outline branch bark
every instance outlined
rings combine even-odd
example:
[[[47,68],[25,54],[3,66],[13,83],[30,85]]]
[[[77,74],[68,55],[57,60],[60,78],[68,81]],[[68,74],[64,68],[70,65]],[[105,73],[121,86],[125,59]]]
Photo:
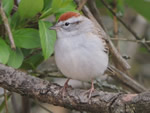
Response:
[[[96,90],[94,91],[90,100],[88,99],[87,95],[84,94],[85,90],[69,88],[68,87],[66,95],[63,99],[59,92],[62,87],[54,83],[48,82],[48,81],[37,78],[28,74],[4,65],[0,63],[0,86],[10,91],[16,92],[24,96],[28,96],[35,99],[40,100],[38,101],[49,103],[55,105],[62,106],[66,108],[73,109],[81,111],[86,111],[98,113],[121,113],[119,112],[125,113],[129,113],[133,112],[140,113],[149,113],[150,111],[150,92],[147,92],[139,94],[132,94],[114,93],[110,93]]]
[[[11,48],[15,50],[16,48],[15,44],[11,30],[8,20],[8,19],[5,13],[1,2],[0,3],[0,14],[4,23],[5,28],[9,37],[10,42],[11,46]]]

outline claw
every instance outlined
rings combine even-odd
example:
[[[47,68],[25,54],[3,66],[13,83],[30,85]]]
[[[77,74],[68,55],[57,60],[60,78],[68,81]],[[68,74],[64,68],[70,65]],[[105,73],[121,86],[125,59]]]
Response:
[[[87,94],[88,94],[88,98],[90,99],[93,91],[94,91],[94,84],[92,80],[91,87],[91,88],[84,93]]]
[[[66,89],[68,88],[68,83],[70,79],[71,78],[68,78],[63,87],[60,89],[59,94],[60,94],[64,97],[67,91]]]

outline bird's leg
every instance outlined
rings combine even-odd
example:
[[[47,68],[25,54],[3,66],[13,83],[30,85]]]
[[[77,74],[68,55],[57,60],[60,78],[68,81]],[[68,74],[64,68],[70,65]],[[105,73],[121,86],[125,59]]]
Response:
[[[70,79],[69,77],[60,91],[61,94],[62,92],[63,98],[66,92],[67,87],[68,89],[68,83]]]
[[[91,95],[94,90],[94,84],[93,79],[91,83],[91,88],[84,93],[88,94],[88,97],[90,100],[91,96]]]
[[[90,100],[91,96],[91,95],[94,90],[94,84],[93,79],[91,83],[91,88],[89,89],[89,93],[88,97]]]

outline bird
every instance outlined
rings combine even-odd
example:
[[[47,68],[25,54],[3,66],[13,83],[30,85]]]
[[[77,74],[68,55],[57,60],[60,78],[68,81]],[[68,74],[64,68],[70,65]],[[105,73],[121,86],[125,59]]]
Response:
[[[102,76],[107,68],[109,60],[108,53],[109,55],[109,50],[107,44],[105,40],[105,36],[102,35],[101,32],[92,21],[88,18],[76,12],[66,12],[60,16],[56,24],[49,29],[57,31],[56,32],[57,38],[55,44],[54,51],[56,64],[58,68],[62,73],[62,74],[68,78],[63,87],[63,90],[67,88],[68,87],[68,83],[70,79],[73,79],[85,82],[90,82],[91,80],[91,87],[88,91],[88,97],[90,98],[92,93],[94,90],[94,80],[100,76]]]

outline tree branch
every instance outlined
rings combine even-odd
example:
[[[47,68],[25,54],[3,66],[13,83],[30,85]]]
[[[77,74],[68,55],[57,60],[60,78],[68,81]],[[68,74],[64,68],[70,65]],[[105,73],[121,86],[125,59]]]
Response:
[[[2,6],[2,3],[0,3],[0,14],[4,23],[5,28],[8,34],[11,46],[12,49],[16,49],[16,48],[13,37],[10,26],[9,27],[9,23],[6,15]]]
[[[111,69],[111,73],[110,76],[117,80],[129,88],[133,90],[131,91],[137,92],[135,93],[140,93],[146,91],[146,88],[144,87],[140,84],[134,80],[124,73],[119,70],[113,66],[111,66],[110,64],[109,69]]]
[[[62,106],[66,108],[73,109],[81,111],[85,111],[99,113],[117,113],[121,111],[123,112],[121,113],[129,113],[133,112],[140,113],[146,113],[150,112],[150,92],[147,92],[139,94],[132,94],[114,93],[110,93],[96,90],[94,91],[90,100],[88,99],[87,95],[84,94],[85,90],[69,88],[68,87],[66,95],[63,99],[59,92],[62,87],[54,83],[49,82],[45,80],[40,79],[33,76],[28,75],[28,74],[4,65],[0,63],[0,86],[10,91],[16,92],[24,96],[28,96],[35,99],[40,100],[38,101],[49,103],[55,105]]]
[[[88,1],[86,0],[82,0],[80,4],[77,8],[77,10],[79,10],[80,11],[86,3]]]
[[[105,32],[106,30],[104,26],[100,17],[101,17],[101,15],[98,9],[97,8],[95,1],[96,0],[88,0],[87,3],[90,10],[93,15],[97,21],[101,26],[104,30]]]
[[[125,41],[137,43],[143,43],[150,44],[150,40],[144,40],[146,39],[141,40],[137,40],[131,39],[120,38],[116,39],[117,38],[111,38],[111,40],[116,41]]]
[[[115,16],[116,16],[116,17],[124,26],[137,40],[141,40],[143,39],[139,37],[130,27],[130,26],[125,23],[113,10],[105,1],[106,0],[100,0],[107,9]],[[146,43],[142,43],[142,46],[143,44],[145,48],[150,52],[150,48]]]

